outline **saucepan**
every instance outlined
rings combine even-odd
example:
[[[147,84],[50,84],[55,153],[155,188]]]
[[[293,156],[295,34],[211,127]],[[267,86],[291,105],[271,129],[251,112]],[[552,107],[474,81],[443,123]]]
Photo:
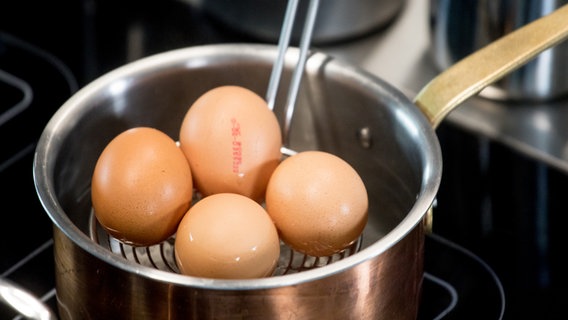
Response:
[[[46,125],[36,148],[33,170],[37,194],[53,224],[57,300],[61,319],[411,319],[417,318],[423,275],[423,246],[432,218],[432,207],[442,175],[441,151],[435,129],[451,110],[492,82],[525,63],[538,53],[568,37],[568,6],[563,8],[491,44],[451,67],[433,80],[413,100],[385,81],[353,65],[316,50],[310,52],[291,125],[289,147],[297,151],[318,149],[336,154],[352,165],[363,179],[369,196],[369,218],[361,238],[344,252],[323,259],[301,255],[283,247],[278,274],[264,278],[239,280],[210,279],[183,275],[177,272],[170,239],[152,247],[132,247],[116,241],[99,228],[91,210],[90,185],[95,163],[104,146],[120,132],[135,126],[150,126],[160,129],[175,139],[188,106],[200,95],[213,87],[229,84],[242,85],[264,96],[277,51],[274,45],[240,43],[189,47],[157,54],[125,65],[102,76],[84,87],[63,104]],[[290,79],[299,52],[291,47],[286,54],[283,80]],[[273,111],[281,118],[280,102]]]

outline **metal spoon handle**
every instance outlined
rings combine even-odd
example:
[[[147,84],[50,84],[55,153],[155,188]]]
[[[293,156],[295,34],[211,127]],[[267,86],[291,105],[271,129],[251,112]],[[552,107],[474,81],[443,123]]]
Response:
[[[319,4],[319,0],[311,0],[309,6],[300,41],[300,49],[298,61],[293,73],[292,78],[288,92],[284,113],[283,142],[283,153],[294,153],[288,148],[290,126],[304,70],[311,41]],[[278,46],[278,57],[273,67],[267,92],[267,101],[270,109],[273,109],[284,62],[284,58],[288,47],[295,15],[297,8],[297,0],[290,0],[286,12]]]
[[[273,111],[279,84],[284,64],[284,60],[285,54],[288,48],[291,36],[299,0],[289,0],[287,6],[285,14],[281,32],[279,37],[277,58],[273,66],[269,82],[266,98],[269,109]]]
[[[441,73],[429,82],[418,94],[414,99],[415,103],[429,119],[433,127],[437,127],[447,114],[465,100],[481,91],[485,87],[495,82],[526,63],[543,51],[565,40],[568,36],[568,5],[564,5],[550,14],[534,21],[499,39],[466,57]]]
[[[288,93],[286,105],[285,107],[284,132],[283,142],[284,146],[288,146],[289,140],[290,125],[296,103],[297,97],[303,74],[311,41],[319,4],[319,0],[311,0],[309,6],[305,24],[304,25],[302,36],[300,42],[300,47],[299,60],[296,67],[293,72],[292,79]]]

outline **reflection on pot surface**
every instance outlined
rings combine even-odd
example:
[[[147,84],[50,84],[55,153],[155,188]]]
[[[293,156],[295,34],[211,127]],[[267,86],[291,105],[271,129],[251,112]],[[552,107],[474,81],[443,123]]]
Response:
[[[363,36],[386,26],[395,19],[405,4],[406,0],[352,0],[348,2],[341,0],[326,0],[321,2],[318,12],[318,18],[314,27],[313,43],[319,44],[351,40]],[[283,15],[288,1],[282,0],[269,1],[255,0],[242,0],[237,2],[229,0],[205,0],[199,2],[205,11],[223,23],[244,33],[265,41],[277,41],[283,22]],[[299,1],[298,8],[297,21],[303,21],[307,13],[308,1]],[[302,30],[302,24],[295,26],[293,33],[293,40],[299,40]]]
[[[486,1],[482,0],[474,1],[431,0],[431,12],[432,50],[435,62],[440,70],[444,70],[469,54],[481,48],[524,25],[550,13],[568,3],[566,0],[530,0],[510,1],[504,0]],[[563,43],[540,54],[537,58],[488,88],[482,93],[485,97],[500,99],[527,100],[549,100],[563,96],[568,93],[568,43]]]

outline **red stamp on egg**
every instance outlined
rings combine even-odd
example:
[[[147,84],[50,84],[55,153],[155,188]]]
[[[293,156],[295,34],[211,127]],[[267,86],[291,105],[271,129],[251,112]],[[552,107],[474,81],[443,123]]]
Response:
[[[240,124],[236,118],[231,118],[231,125],[232,147],[232,173],[240,173],[240,166],[242,163],[242,152],[241,129]]]

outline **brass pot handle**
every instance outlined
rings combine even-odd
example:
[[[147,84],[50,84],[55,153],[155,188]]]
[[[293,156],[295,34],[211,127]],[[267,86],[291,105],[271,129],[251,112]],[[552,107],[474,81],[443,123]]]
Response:
[[[514,70],[522,66],[545,50],[565,40],[568,36],[568,5],[564,5],[548,15],[540,18],[514,31],[476,51],[456,63],[431,80],[415,97],[414,102],[428,118],[434,128],[456,107],[470,97],[478,93],[487,86],[502,78]]]

